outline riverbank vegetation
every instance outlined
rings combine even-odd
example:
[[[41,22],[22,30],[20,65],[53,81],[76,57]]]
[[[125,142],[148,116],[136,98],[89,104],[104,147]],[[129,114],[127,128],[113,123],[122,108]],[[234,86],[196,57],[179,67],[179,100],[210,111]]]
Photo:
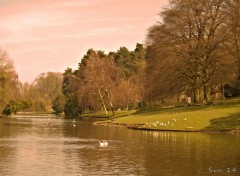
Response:
[[[65,94],[70,103],[73,97],[77,97],[79,104],[75,104],[79,111],[77,112],[85,113],[86,111],[95,112],[103,110],[107,116],[108,110],[112,110],[112,115],[117,110],[129,109],[130,104],[136,109],[151,106],[185,106],[186,104],[201,105],[208,105],[219,99],[234,97],[240,95],[240,59],[239,46],[240,41],[239,32],[240,17],[239,10],[239,2],[234,0],[189,1],[185,0],[179,0],[175,1],[170,1],[168,6],[160,13],[161,22],[158,22],[149,29],[145,45],[137,44],[135,51],[130,51],[126,48],[122,47],[116,52],[112,52],[105,54],[101,51],[95,51],[90,49],[82,59],[77,70],[67,69],[64,74],[64,83],[63,85]]]
[[[182,107],[162,108],[148,109],[137,111],[132,111],[128,113],[125,112],[121,113],[117,116],[112,116],[111,120],[99,121],[94,123],[95,125],[114,126],[125,126],[141,130],[141,129],[148,130],[186,131],[192,131],[221,132],[232,131],[236,130],[239,134],[240,124],[240,98],[234,99],[215,102],[216,103],[211,105],[205,106],[190,106]]]
[[[143,67],[145,62],[144,58],[145,50],[142,44],[137,44],[135,51],[129,51],[126,47],[122,47],[116,52],[111,52],[107,55],[100,51],[95,51],[91,48],[82,59],[78,69],[74,71],[69,68],[65,71],[63,81],[63,92],[66,98],[65,113],[66,116],[76,116],[81,113],[104,111],[107,116],[109,109],[113,115],[116,110],[124,109],[128,110],[130,105],[137,102],[141,103],[143,100]],[[70,112],[67,110],[73,108]]]
[[[1,62],[5,61],[8,65],[4,64],[0,65],[0,89],[1,93],[0,110],[6,115],[20,111],[53,111],[57,114],[64,113],[66,118],[85,116],[103,112],[106,117],[122,116],[126,113],[131,115],[130,110],[139,110],[132,116],[115,119],[120,123],[157,123],[159,128],[164,125],[164,129],[173,128],[177,130],[198,130],[206,128],[210,129],[219,126],[223,129],[226,121],[237,123],[239,118],[236,105],[232,107],[216,104],[220,100],[225,103],[226,99],[240,96],[240,5],[238,0],[173,0],[159,14],[160,21],[151,26],[147,32],[146,42],[142,44],[137,43],[133,51],[123,46],[118,49],[107,54],[100,50],[89,49],[81,59],[76,70],[67,67],[63,74],[50,72],[41,74],[32,84],[23,84],[18,82],[17,75],[11,62],[5,51],[0,50]],[[159,114],[165,115],[160,126]],[[178,113],[169,113],[169,108],[163,110],[163,107],[173,107],[170,111]],[[22,104],[18,102],[24,102],[28,106],[15,107]],[[149,124],[145,124],[145,128],[153,128]],[[198,121],[199,126],[191,124]],[[177,118],[179,123],[174,123]],[[224,118],[220,120],[216,118]]]
[[[0,110],[2,114],[6,116],[19,112],[33,112],[37,113],[42,112],[51,112],[53,111],[52,107],[54,107],[54,100],[63,95],[61,87],[62,85],[62,73],[56,73],[52,72],[44,73],[40,75],[35,79],[33,83],[22,83],[18,81],[18,76],[13,65],[13,64],[6,51],[0,49],[0,106]],[[58,112],[57,108],[55,112]]]

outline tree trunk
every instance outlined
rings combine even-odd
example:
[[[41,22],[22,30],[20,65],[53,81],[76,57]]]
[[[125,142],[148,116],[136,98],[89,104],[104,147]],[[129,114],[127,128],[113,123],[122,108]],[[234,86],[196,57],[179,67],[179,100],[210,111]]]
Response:
[[[209,70],[205,64],[204,63],[203,72],[203,86],[204,100],[207,102],[209,102],[211,98],[210,95],[211,91],[210,93],[210,84],[209,80],[210,82],[209,76],[210,78],[209,71]],[[204,59],[205,61],[208,59]]]
[[[238,42],[238,38],[236,36],[235,38],[235,46],[236,50],[235,48],[236,52],[235,50],[236,54],[236,59],[238,63],[238,74],[237,72],[239,81],[240,79],[240,51]]]
[[[200,91],[198,85],[194,90],[194,103],[199,103],[200,101]]]
[[[110,107],[111,105],[111,109],[113,116],[115,115],[114,110],[114,108],[110,98],[108,90],[106,89],[105,91],[107,95],[109,101]]]
[[[208,102],[211,100],[210,91],[210,87],[209,83],[204,83],[203,89],[204,93],[204,99],[207,103]]]
[[[109,114],[108,113],[104,102],[103,99],[100,89],[98,89],[99,97],[100,95],[101,104],[105,112],[105,115]]]
[[[240,55],[239,53],[238,60],[238,78],[240,81]]]
[[[194,87],[195,85],[194,89],[194,93],[193,91],[194,95],[194,101],[193,99],[194,103],[199,103],[200,101],[200,88],[199,84],[200,86],[199,80],[200,82],[199,77],[196,77],[195,83]]]

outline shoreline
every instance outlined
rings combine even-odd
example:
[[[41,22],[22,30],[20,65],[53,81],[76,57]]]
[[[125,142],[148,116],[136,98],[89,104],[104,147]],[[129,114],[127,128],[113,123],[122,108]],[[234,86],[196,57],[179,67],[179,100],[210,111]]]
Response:
[[[208,130],[204,129],[200,130],[180,130],[162,129],[158,129],[143,127],[145,125],[140,123],[132,124],[120,123],[106,122],[96,121],[98,122],[94,122],[93,125],[100,126],[116,127],[132,129],[133,130],[153,131],[173,132],[192,132],[209,133],[218,133],[227,134],[240,135],[240,129],[235,129],[227,130],[229,129],[213,130]]]
[[[200,106],[178,107],[165,108],[153,109],[145,109],[133,112],[118,112],[118,114],[114,116],[109,117],[109,119],[105,121],[99,121],[94,123],[94,125],[111,126],[126,127],[135,130],[162,131],[187,132],[217,133],[234,134],[240,134],[240,98],[225,101],[217,102],[210,106]]]

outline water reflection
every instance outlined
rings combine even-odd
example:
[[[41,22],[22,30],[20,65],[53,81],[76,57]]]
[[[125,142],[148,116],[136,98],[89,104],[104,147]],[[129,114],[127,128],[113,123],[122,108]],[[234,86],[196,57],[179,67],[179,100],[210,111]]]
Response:
[[[204,175],[208,172],[210,167],[227,169],[229,167],[236,167],[240,170],[240,150],[239,152],[240,137],[228,135],[220,134],[185,133],[146,131],[136,131],[123,128],[93,126],[90,122],[78,121],[75,122],[76,126],[74,128],[72,120],[40,118],[21,118],[13,119],[0,119],[0,169],[2,175],[78,175],[99,175],[103,174],[108,175],[166,175],[181,176]],[[100,147],[98,141],[103,139],[108,140],[109,146],[105,148]],[[235,175],[238,173],[228,173],[228,175]],[[50,123],[52,125],[45,125]]]
[[[240,154],[239,145],[240,140],[239,136],[234,136],[223,134],[214,134],[192,133],[159,132],[155,131],[145,131],[144,134],[145,134],[144,139],[147,141],[151,141],[151,145],[149,145],[145,152],[146,154],[146,160],[151,161],[154,157],[154,162],[159,162],[159,167],[155,167],[157,165],[150,162],[146,166],[147,170],[154,170],[153,174],[162,173],[168,175],[201,175],[208,174],[210,167],[218,168],[222,168],[226,172],[221,173],[224,175],[229,174],[240,174],[240,173],[226,173],[227,168],[239,168]],[[150,156],[149,151],[153,151]]]

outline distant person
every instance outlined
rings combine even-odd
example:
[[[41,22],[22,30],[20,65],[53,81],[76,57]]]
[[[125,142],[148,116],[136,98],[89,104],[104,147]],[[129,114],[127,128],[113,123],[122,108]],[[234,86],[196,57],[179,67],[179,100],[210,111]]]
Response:
[[[191,104],[191,97],[189,95],[186,99],[186,101],[189,107]]]

